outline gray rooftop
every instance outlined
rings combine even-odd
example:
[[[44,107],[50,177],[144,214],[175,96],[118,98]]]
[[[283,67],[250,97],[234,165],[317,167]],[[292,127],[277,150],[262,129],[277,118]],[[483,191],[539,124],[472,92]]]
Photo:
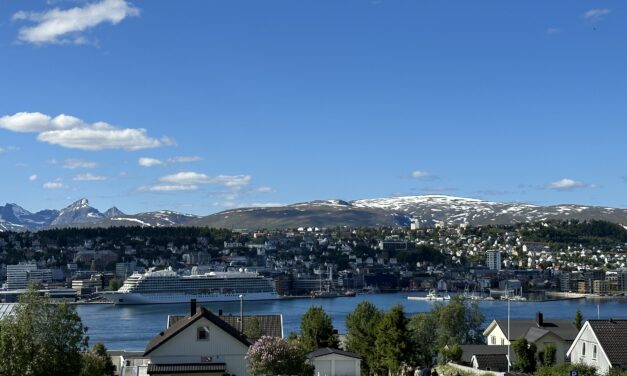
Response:
[[[627,319],[613,320],[588,320],[588,321],[605,353],[608,357],[613,366],[623,367],[627,365]]]

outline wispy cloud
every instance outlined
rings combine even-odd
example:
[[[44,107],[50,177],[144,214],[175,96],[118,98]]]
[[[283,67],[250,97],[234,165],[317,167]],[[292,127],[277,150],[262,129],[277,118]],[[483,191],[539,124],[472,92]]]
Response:
[[[186,163],[198,161],[202,160],[202,158],[198,156],[176,156],[177,157],[168,158],[166,161],[158,159],[149,157],[143,157],[138,159],[138,164],[143,167],[147,167],[162,166],[167,164]]]
[[[557,34],[562,32],[562,29],[555,27],[550,27],[546,29],[546,34],[550,34],[549,35],[553,34]]]
[[[66,169],[92,169],[97,167],[97,163],[95,162],[78,159],[70,158],[71,159],[66,159],[63,163],[62,167]]]
[[[39,45],[44,44],[84,44],[89,42],[83,33],[99,25],[105,23],[116,25],[128,17],[138,16],[141,11],[124,0],[104,0],[64,10],[56,8],[40,12],[33,12],[19,11],[12,16],[13,21],[27,21],[34,22],[33,26],[22,27],[19,31],[18,40]]]
[[[432,180],[436,179],[436,176],[435,176],[430,173],[426,171],[420,170],[414,170],[410,175],[410,177],[414,179],[425,180]]]
[[[274,191],[271,187],[263,186],[262,187],[258,187],[252,190],[255,192],[262,193],[269,193]]]
[[[29,177],[29,181],[36,181],[38,178],[39,177],[35,174],[34,174],[30,176]]]
[[[107,180],[107,177],[98,175],[96,175],[89,173],[85,173],[83,174],[79,174],[73,177],[72,180],[77,181],[103,181]]]
[[[594,9],[591,9],[585,12],[582,16],[585,20],[592,22],[597,22],[601,21],[607,16],[611,13],[611,10],[606,8],[598,8]]]
[[[185,163],[194,162],[202,160],[202,158],[198,156],[178,156],[167,159],[167,162],[172,163]]]
[[[252,179],[250,175],[224,175],[210,176],[206,174],[192,171],[184,171],[173,174],[162,176],[157,184],[146,187],[141,187],[140,190],[168,192],[169,191],[186,191],[197,190],[200,185],[220,185],[229,189],[229,193],[234,194],[242,188],[250,184]]]
[[[9,152],[19,150],[19,148],[14,146],[7,146],[5,147],[0,147],[0,154]]]
[[[166,137],[156,139],[148,136],[145,128],[119,128],[104,122],[87,123],[75,117],[63,114],[53,117],[37,112],[32,113],[20,112],[15,114],[0,117],[0,127],[15,132],[25,132],[38,133],[37,139],[42,142],[61,146],[67,148],[94,151],[110,149],[119,149],[129,151],[160,147],[175,144],[173,139]]]
[[[69,188],[68,186],[63,183],[61,179],[57,179],[53,181],[45,182],[42,186],[43,188],[53,190],[61,189],[65,189]]]
[[[545,184],[544,188],[553,190],[562,191],[569,191],[577,189],[590,188],[594,188],[595,186],[594,184],[590,184],[568,178],[563,178],[563,179],[552,182]]]

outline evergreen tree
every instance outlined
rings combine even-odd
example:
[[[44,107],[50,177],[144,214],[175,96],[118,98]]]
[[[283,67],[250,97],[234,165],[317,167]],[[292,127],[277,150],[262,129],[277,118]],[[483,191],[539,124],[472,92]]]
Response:
[[[330,316],[326,314],[322,307],[318,306],[311,306],[302,318],[300,327],[301,331],[301,335],[300,340],[304,349],[308,352],[313,351],[319,348],[329,347],[332,348],[338,348],[339,344],[339,340],[336,332],[332,324],[332,321]]]
[[[542,363],[545,366],[552,366],[556,361],[556,347],[553,345],[547,345],[544,347]]]
[[[254,316],[253,316],[246,322],[246,326],[244,332],[245,336],[249,339],[252,340],[256,340],[258,339],[263,335],[260,321],[258,317]]]
[[[347,316],[346,323],[347,334],[346,335],[346,349],[359,355],[362,357],[361,367],[364,374],[370,374],[372,370],[371,367],[375,362],[375,358],[373,350],[377,336],[376,330],[384,314],[371,303],[367,301],[363,301],[357,305],[354,311]]]
[[[577,309],[575,315],[573,322],[573,323],[579,331],[582,328],[583,324],[583,315],[580,309]]]
[[[534,372],[536,368],[536,348],[535,344],[528,342],[523,336],[512,343],[512,348],[516,356],[516,360],[515,367],[518,371],[530,373]]]
[[[407,321],[402,306],[397,305],[385,314],[377,327],[377,337],[375,341],[375,353],[377,361],[377,369],[387,369],[389,374],[396,374],[402,365],[410,361],[414,351],[413,345],[407,334]]]

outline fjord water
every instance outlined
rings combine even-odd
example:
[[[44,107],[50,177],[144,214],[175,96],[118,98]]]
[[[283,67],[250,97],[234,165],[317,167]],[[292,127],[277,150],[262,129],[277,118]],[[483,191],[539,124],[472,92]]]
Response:
[[[189,304],[164,304],[128,306],[116,306],[105,304],[77,305],[77,311],[88,328],[90,343],[103,342],[108,349],[125,350],[143,350],[150,339],[165,329],[168,315],[189,315]],[[301,317],[310,306],[322,306],[326,312],[332,316],[333,323],[340,333],[344,333],[346,317],[360,301],[368,300],[381,309],[386,310],[397,304],[403,305],[407,315],[430,311],[435,303],[427,301],[409,301],[406,297],[417,293],[396,293],[392,294],[376,294],[324,299],[311,299],[307,298],[270,301],[243,302],[244,315],[257,314],[283,314],[285,336],[294,331],[298,331]],[[535,312],[542,311],[547,322],[553,319],[564,319],[571,320],[579,307],[586,319],[597,319],[597,308],[602,319],[615,318],[627,318],[627,299],[580,299],[537,302],[510,302],[512,319],[534,319]],[[507,315],[507,303],[503,301],[480,301],[479,306],[487,322],[497,319],[505,319]],[[225,314],[239,315],[241,303],[237,302],[202,303],[216,314],[221,308]]]

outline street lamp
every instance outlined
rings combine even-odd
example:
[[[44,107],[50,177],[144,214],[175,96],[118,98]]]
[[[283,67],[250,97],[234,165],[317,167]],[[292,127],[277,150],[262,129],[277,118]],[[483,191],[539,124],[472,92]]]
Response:
[[[240,331],[243,335],[243,299],[244,295],[242,294],[239,295],[240,301]]]

